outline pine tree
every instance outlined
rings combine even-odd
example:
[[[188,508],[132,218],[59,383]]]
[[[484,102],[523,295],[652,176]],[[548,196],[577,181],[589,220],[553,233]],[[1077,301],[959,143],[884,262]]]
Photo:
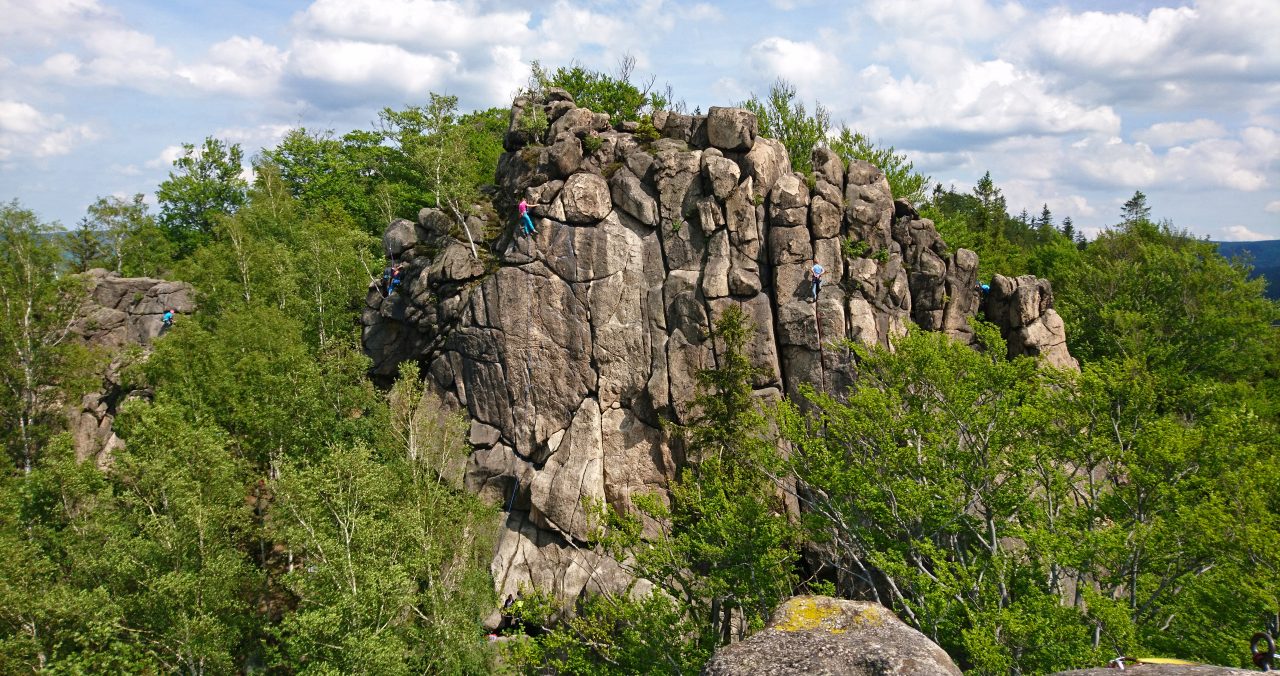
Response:
[[[1149,221],[1151,209],[1147,204],[1147,199],[1145,194],[1138,189],[1131,198],[1124,203],[1121,214],[1122,224],[1132,224],[1132,223]]]

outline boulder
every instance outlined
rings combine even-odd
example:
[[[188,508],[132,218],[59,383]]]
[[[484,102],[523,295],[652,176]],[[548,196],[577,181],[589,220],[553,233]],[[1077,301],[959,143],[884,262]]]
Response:
[[[814,596],[799,596],[787,600],[774,614],[766,628],[743,641],[718,650],[703,670],[704,676],[799,675],[815,674],[861,676],[960,676],[962,672],[942,649],[918,631],[901,622],[893,613],[879,604]]]
[[[570,177],[565,183],[560,195],[563,200],[566,220],[571,223],[584,224],[598,222],[607,216],[613,207],[608,183],[599,175],[587,173],[578,173]]]
[[[711,146],[727,151],[738,152],[747,151],[752,148],[757,134],[757,120],[755,114],[743,108],[728,108],[712,106],[708,110],[706,121],[707,138]]]

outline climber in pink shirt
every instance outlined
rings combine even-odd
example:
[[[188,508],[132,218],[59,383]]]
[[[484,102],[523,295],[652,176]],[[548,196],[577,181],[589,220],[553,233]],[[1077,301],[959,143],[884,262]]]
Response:
[[[536,230],[532,221],[528,213],[528,205],[525,199],[521,199],[518,206],[519,215],[522,220],[522,229],[524,235],[536,234]]]

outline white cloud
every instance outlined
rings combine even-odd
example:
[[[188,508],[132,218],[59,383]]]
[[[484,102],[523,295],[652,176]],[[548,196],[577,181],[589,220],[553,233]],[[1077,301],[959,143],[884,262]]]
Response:
[[[1280,78],[1280,48],[1273,37],[1280,28],[1280,4],[1270,0],[1202,0],[1189,7],[1157,7],[1144,15],[1090,11],[1075,13],[1065,8],[1054,9],[1021,32],[1013,42],[1015,50],[1057,77],[1064,88],[1072,88],[1096,97],[1137,100],[1164,105],[1179,105],[1194,101],[1215,103],[1232,94],[1243,101],[1239,87],[1254,91]]]
[[[442,83],[446,74],[451,72],[458,66],[456,53],[451,61],[437,55],[412,53],[397,45],[341,40],[302,40],[294,43],[289,66],[295,76],[318,83],[325,83],[346,89],[351,96],[362,96],[377,91],[421,95]]]
[[[184,156],[185,150],[181,145],[169,145],[164,148],[156,157],[146,162],[145,166],[152,169],[159,168],[167,169],[172,166],[177,159]],[[198,146],[195,150],[197,154],[201,151]]]
[[[1188,141],[1195,141],[1222,137],[1228,134],[1221,124],[1212,120],[1201,118],[1190,122],[1171,122],[1157,123],[1146,129],[1133,134],[1135,139],[1153,146],[1164,147],[1170,146]]]
[[[1222,228],[1223,236],[1223,241],[1256,241],[1273,239],[1270,236],[1253,231],[1242,225],[1227,226]]]
[[[819,95],[841,79],[843,68],[838,58],[828,50],[810,42],[799,42],[780,37],[770,37],[753,44],[748,51],[748,58],[754,70],[767,78],[782,77],[793,83],[803,99]]]
[[[1077,132],[1113,134],[1120,129],[1120,119],[1110,106],[1085,106],[1053,93],[1039,74],[1025,70],[1006,60],[956,62],[950,72],[928,73],[929,79],[918,79],[910,74],[896,79],[885,67],[871,66],[861,72],[850,94],[861,102],[857,118],[870,121],[870,126],[884,136],[901,140],[924,135],[937,150],[948,143],[967,143],[961,136],[993,139],[1030,134],[1063,134]]]
[[[45,158],[65,155],[83,142],[95,139],[99,136],[88,124],[69,124],[62,115],[44,113],[28,103],[11,100],[0,100],[0,160],[7,161],[24,157]]]
[[[1139,188],[1168,187],[1197,190],[1220,188],[1253,192],[1267,186],[1266,159],[1238,141],[1230,140],[1199,141],[1188,146],[1175,146],[1162,155],[1143,142],[1130,144],[1114,137],[1109,139],[1091,138],[1072,145],[1069,166],[1074,166],[1085,177],[1099,186],[1107,185]]]
[[[446,0],[317,0],[295,19],[295,24],[308,34],[362,42],[399,44],[413,51],[434,50],[462,50],[488,46],[499,40],[524,44],[531,36],[528,25],[531,18],[530,12],[524,10],[487,12],[475,2]]]
[[[865,9],[873,20],[896,34],[914,36],[922,40],[956,42],[990,39],[1004,34],[1025,15],[1025,10],[1015,1],[996,6],[983,0],[915,0],[911,2],[896,0],[872,0]]]
[[[234,36],[210,47],[206,61],[177,69],[176,74],[201,90],[245,96],[267,96],[274,92],[279,83],[287,58],[287,53],[255,36],[247,38]]]
[[[1265,207],[1265,211],[1271,213],[1280,213],[1280,200],[1276,200],[1268,203]]]

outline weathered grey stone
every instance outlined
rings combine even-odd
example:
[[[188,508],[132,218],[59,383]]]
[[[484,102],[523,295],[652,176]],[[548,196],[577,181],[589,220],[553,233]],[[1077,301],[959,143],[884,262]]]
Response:
[[[582,165],[584,157],[582,144],[575,136],[567,134],[560,137],[549,147],[547,159],[553,178],[565,178],[574,174]]]
[[[651,194],[648,189],[633,172],[624,167],[618,170],[609,181],[613,204],[640,222],[651,227],[657,226],[659,218],[656,196]]]
[[[504,232],[497,242],[484,242],[497,254],[496,269],[478,264],[447,214],[424,209],[418,227],[388,234],[407,266],[403,291],[385,299],[374,285],[364,298],[362,342],[380,382],[387,383],[405,359],[427,364],[427,385],[448,405],[466,410],[475,447],[466,466],[464,486],[507,510],[493,567],[499,590],[507,594],[530,582],[567,600],[582,590],[623,591],[629,581],[616,563],[595,554],[583,499],[631,510],[633,496],[648,491],[665,501],[668,482],[685,461],[679,441],[666,435],[666,424],[689,422],[698,371],[717,364],[716,344],[708,339],[712,323],[730,307],[741,306],[756,327],[746,353],[760,371],[752,385],[763,396],[796,395],[804,382],[835,393],[853,384],[853,358],[834,341],[843,338],[886,347],[915,320],[967,343],[974,341],[968,322],[978,310],[977,258],[970,250],[948,251],[932,223],[892,199],[882,171],[860,162],[846,169],[834,152],[816,150],[812,177],[793,174],[785,147],[758,135],[747,150],[725,148],[714,120],[659,111],[652,121],[668,138],[636,139],[625,124],[609,129],[607,117],[573,107],[563,98],[518,104],[543,106],[558,132],[500,156],[492,205],[479,205],[467,222],[475,232]],[[1069,357],[1047,283],[1009,279],[981,303],[989,317],[1001,317],[1011,353]],[[100,400],[86,399],[76,429],[81,437],[104,439]],[[519,198],[527,198],[539,232],[533,238],[509,234]],[[108,334],[127,324],[126,312],[104,305],[92,315]],[[816,303],[810,297],[809,264],[814,258],[828,269]],[[580,159],[574,153],[585,137],[600,139],[599,149]],[[840,247],[847,236],[865,250],[849,257]]]
[[[751,150],[757,134],[757,120],[755,114],[743,108],[728,108],[712,106],[708,110],[706,122],[708,140],[711,145],[722,150],[738,152]]]
[[[414,223],[405,219],[396,219],[388,227],[383,236],[383,249],[386,255],[393,259],[399,258],[405,251],[413,247],[419,241],[417,229]]]
[[[713,194],[720,200],[725,200],[737,187],[741,172],[737,163],[727,158],[708,155],[704,153],[702,158],[703,172],[711,186]]]
[[[607,216],[612,209],[612,203],[609,186],[603,177],[595,174],[579,173],[568,178],[559,196],[563,199],[566,219],[571,223],[591,223],[599,221]]]
[[[893,613],[879,604],[812,596],[799,596],[788,600],[774,614],[766,629],[740,642],[719,649],[702,672],[707,676],[745,676],[758,674],[795,675],[821,674],[860,676],[958,676],[962,673],[943,650],[918,631],[901,622]]]
[[[791,171],[790,159],[787,150],[779,141],[765,137],[758,137],[756,142],[742,160],[744,174],[751,176],[754,180],[755,195],[762,197],[768,194],[779,177]]]
[[[563,113],[550,127],[548,137],[554,139],[560,138],[562,134],[575,135],[587,132],[594,128],[596,120],[594,111],[584,108],[574,108]]]
[[[887,179],[879,169],[864,161],[855,160],[850,162],[845,191],[845,220],[851,235],[858,241],[868,242],[873,251],[889,247],[892,237],[890,227],[893,214],[893,204]]]
[[[833,185],[838,192],[844,185],[844,161],[837,153],[828,147],[819,146],[814,148],[811,155],[811,161],[815,175],[821,180]]]

